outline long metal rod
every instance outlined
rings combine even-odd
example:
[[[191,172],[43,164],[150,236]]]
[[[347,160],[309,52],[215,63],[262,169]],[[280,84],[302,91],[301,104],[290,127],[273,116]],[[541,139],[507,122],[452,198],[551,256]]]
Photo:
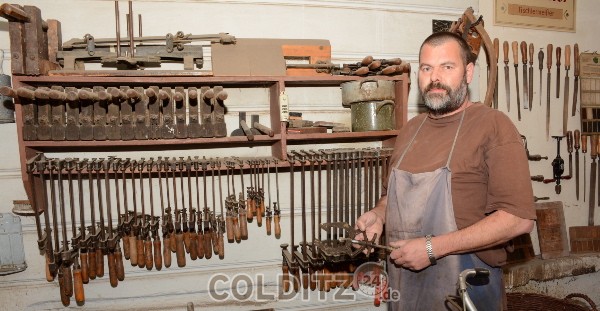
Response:
[[[119,6],[118,1],[114,1],[115,3],[115,20],[116,26],[115,24],[116,30],[116,53],[117,57],[121,57],[120,38],[120,19]]]
[[[128,30],[129,44],[130,54],[129,56],[133,58],[135,56],[134,49],[134,44],[133,17],[132,1],[128,1],[129,8],[129,12],[128,16],[129,24]]]

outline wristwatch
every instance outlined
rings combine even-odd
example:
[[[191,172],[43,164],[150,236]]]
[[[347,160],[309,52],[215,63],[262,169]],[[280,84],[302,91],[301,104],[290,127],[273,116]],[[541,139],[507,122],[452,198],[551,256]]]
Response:
[[[426,240],[426,249],[429,260],[431,265],[436,265],[436,261],[437,263],[435,256],[433,252],[431,240],[433,236],[434,235],[427,235],[425,236]]]

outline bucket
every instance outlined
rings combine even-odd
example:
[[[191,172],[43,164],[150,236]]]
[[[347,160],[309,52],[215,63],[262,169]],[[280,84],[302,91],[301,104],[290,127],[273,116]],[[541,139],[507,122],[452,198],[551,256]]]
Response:
[[[352,131],[355,132],[374,131],[395,130],[395,119],[394,114],[395,102],[392,100],[383,100],[381,101],[377,101],[359,102],[351,104],[351,111]]]

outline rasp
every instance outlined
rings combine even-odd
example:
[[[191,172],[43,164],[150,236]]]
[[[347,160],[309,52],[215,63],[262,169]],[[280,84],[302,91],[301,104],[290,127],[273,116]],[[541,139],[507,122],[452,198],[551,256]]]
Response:
[[[584,172],[583,181],[583,200],[585,203],[586,193],[586,186],[587,182],[586,175],[586,163],[587,143],[587,135],[581,135],[581,148],[583,156],[583,168],[584,166],[583,174]]]
[[[539,98],[540,108],[542,104],[542,75],[543,69],[544,53],[542,48],[540,48],[540,50],[538,53],[539,71],[540,75],[539,84]]]
[[[517,41],[513,41],[512,44],[513,59],[515,72],[516,89],[517,101],[517,108],[518,118],[519,122],[521,120],[520,103],[520,96],[518,74],[518,53],[519,45]]]
[[[498,78],[498,71],[496,71],[496,75],[495,88],[493,99],[493,108],[497,110],[498,108],[498,83],[499,85]],[[494,38],[493,43],[495,55],[496,62],[498,62],[499,54],[499,40],[498,38]]]
[[[548,71],[547,72],[547,101],[546,122],[546,130],[547,142],[549,139],[549,134],[550,112],[550,96],[551,76],[551,72],[550,72],[552,65],[552,59],[553,45],[548,43],[547,48],[547,63],[546,61]]]
[[[576,199],[579,200],[579,156],[580,142],[581,136],[580,131],[581,130],[577,129],[574,132],[574,138],[575,158],[575,183]]]
[[[556,79],[556,98],[559,98],[560,94],[560,76],[561,56],[561,50],[562,50],[560,46],[557,46],[556,51],[556,66],[557,70]]]
[[[529,109],[529,97],[528,90],[529,92],[528,82],[528,78],[527,73],[528,75],[527,62],[527,45],[525,41],[521,41],[520,46],[522,60],[523,66],[523,109]]]
[[[579,81],[580,70],[579,59],[579,50],[578,45],[579,44],[575,43],[573,48],[574,58],[574,90],[573,97],[572,112],[571,116],[575,116],[577,104],[578,97]]]
[[[529,103],[530,111],[532,111],[533,105],[533,72],[534,52],[534,47],[533,43],[530,43],[529,46],[529,77],[528,75],[529,81]]]
[[[510,112],[510,99],[511,101],[510,92],[509,70],[508,64],[509,62],[509,45],[508,41],[504,41],[503,44],[503,59],[505,66],[504,64],[505,83],[506,99],[507,107],[507,111]]]
[[[564,84],[564,91],[563,98],[564,96],[563,117],[563,134],[567,133],[568,119],[569,115],[568,111],[569,97],[569,80],[568,73],[570,69],[570,63],[571,49],[570,45],[565,45],[565,70],[566,74]],[[559,79],[560,77],[556,78]]]

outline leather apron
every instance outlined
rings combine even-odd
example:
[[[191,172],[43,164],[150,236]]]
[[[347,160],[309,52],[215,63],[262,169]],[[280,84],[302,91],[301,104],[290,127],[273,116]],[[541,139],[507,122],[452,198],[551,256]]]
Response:
[[[428,234],[441,235],[458,230],[455,219],[451,191],[451,173],[449,166],[459,132],[463,122],[466,109],[464,110],[445,166],[429,172],[415,174],[397,169],[428,117],[424,119],[391,172],[388,187],[388,201],[386,211],[386,235],[388,241],[404,240],[423,237]],[[480,267],[490,269],[490,283],[480,286],[470,286],[468,293],[479,310],[502,310],[503,292],[502,272],[500,268],[493,268],[484,263],[474,254],[447,255],[437,260],[437,264],[418,271],[414,271],[397,266],[388,258],[387,266],[389,290],[397,291],[399,299],[388,301],[388,309],[409,311],[416,310],[452,310],[446,300],[447,295],[457,295],[457,282],[460,272],[469,268]]]

